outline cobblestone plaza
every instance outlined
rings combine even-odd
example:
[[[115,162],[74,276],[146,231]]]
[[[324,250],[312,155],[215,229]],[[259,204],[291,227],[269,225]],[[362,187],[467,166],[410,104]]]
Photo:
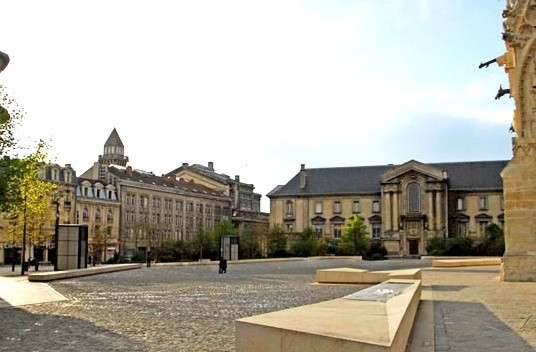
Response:
[[[2,339],[0,351],[234,351],[235,341],[235,319],[341,297],[359,290],[366,286],[346,285],[314,285],[316,269],[340,267],[349,267],[378,270],[424,267],[430,266],[430,260],[395,260],[372,262],[362,262],[351,259],[309,259],[300,261],[254,263],[229,265],[228,274],[219,274],[217,265],[160,266],[53,282],[51,286],[66,297],[68,301],[29,305],[22,308],[0,307],[0,335]]]

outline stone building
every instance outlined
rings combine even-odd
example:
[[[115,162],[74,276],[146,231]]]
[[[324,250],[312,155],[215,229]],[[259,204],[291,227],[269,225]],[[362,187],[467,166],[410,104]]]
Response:
[[[215,172],[214,166],[214,162],[209,162],[207,166],[196,164],[191,165],[184,163],[178,168],[166,174],[169,177],[174,177],[179,180],[191,181],[220,191],[231,198],[231,221],[240,233],[247,232],[260,235],[267,234],[269,226],[269,214],[260,211],[261,194],[254,193],[255,185],[242,182],[239,175],[235,175],[234,179],[227,175]]]
[[[118,253],[121,246],[120,227],[120,212],[121,206],[115,185],[99,180],[94,180],[82,178],[78,178],[76,193],[76,201],[75,224],[83,224],[88,226],[88,253],[98,262],[106,262],[114,257],[115,253]]]
[[[158,176],[151,172],[135,169],[127,165],[128,157],[124,155],[124,146],[115,128],[114,128],[104,146],[104,152],[99,157],[97,162],[81,176],[88,182],[92,180],[98,180],[104,185],[112,186],[117,195],[117,201],[119,205],[117,248],[120,254],[128,258],[138,252],[143,252],[161,243],[165,240],[190,241],[201,231],[210,231],[221,219],[231,219],[231,200],[230,195],[220,188],[191,179],[186,180],[170,175]]]
[[[370,238],[382,241],[391,255],[424,255],[427,241],[431,236],[482,236],[486,226],[492,222],[504,226],[501,173],[508,161],[455,162],[426,164],[413,160],[400,165],[368,166],[308,169],[302,164],[299,172],[285,185],[278,186],[267,195],[270,199],[270,226],[280,224],[289,235],[300,233],[307,227],[313,228],[319,237],[341,238],[346,221],[356,213],[365,220]]]
[[[197,183],[181,180],[170,177],[157,176],[149,172],[111,165],[107,169],[108,176],[117,187],[121,205],[121,234],[122,242],[121,253],[130,258],[136,251],[144,251],[159,245],[165,240],[184,241],[191,241],[198,232],[213,230],[220,220],[230,218],[230,198],[221,192]]]

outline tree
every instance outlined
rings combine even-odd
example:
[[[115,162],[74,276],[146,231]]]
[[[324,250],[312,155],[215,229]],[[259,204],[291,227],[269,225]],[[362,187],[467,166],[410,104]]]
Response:
[[[280,224],[276,224],[269,230],[268,239],[268,257],[283,257],[287,255],[287,238],[283,228]]]
[[[10,183],[12,183],[12,179],[11,175],[15,173],[14,168],[18,166],[16,157],[11,157],[7,154],[16,146],[15,138],[13,132],[14,128],[18,125],[24,116],[24,112],[9,95],[5,86],[0,85],[0,211],[4,212],[9,210],[12,204],[17,201],[12,189],[10,189]]]
[[[39,172],[44,163],[44,160],[47,156],[44,150],[46,146],[42,140],[38,146],[36,151],[23,158],[13,158],[10,162],[10,176],[9,181],[5,183],[10,204],[6,208],[10,220],[8,224],[8,233],[13,234],[11,239],[13,244],[22,244],[22,260],[25,261],[26,240],[33,244],[44,243],[44,240],[42,232],[43,224],[47,222],[48,207],[52,198],[53,191],[56,189],[56,184],[40,179]]]
[[[347,222],[343,230],[343,234],[340,240],[338,249],[339,247],[340,254],[347,255],[364,255],[368,249],[369,245],[369,241],[367,237],[368,232],[362,218],[357,215],[353,215]]]
[[[483,243],[486,255],[497,256],[504,256],[505,246],[504,233],[502,228],[498,225],[493,223],[486,227],[485,232],[485,237]]]
[[[301,256],[305,257],[313,255],[316,253],[317,242],[316,235],[313,229],[308,227],[303,230],[300,236],[299,240],[292,245],[291,248],[292,253],[297,256]]]
[[[256,235],[249,231],[245,231],[240,234],[239,251],[239,258],[244,259],[261,258],[261,248],[260,243]]]

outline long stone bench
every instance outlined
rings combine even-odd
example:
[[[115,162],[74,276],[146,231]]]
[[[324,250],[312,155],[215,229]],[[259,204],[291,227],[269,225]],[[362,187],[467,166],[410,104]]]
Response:
[[[374,284],[383,282],[390,279],[415,279],[419,280],[422,278],[421,269],[405,269],[397,270],[375,271],[370,271],[362,269],[348,268],[334,268],[330,269],[321,269],[316,271],[316,283],[343,284]]]
[[[477,266],[501,265],[502,261],[502,257],[495,257],[489,258],[466,258],[460,259],[462,258],[450,259],[443,259],[433,260],[432,265],[434,267],[454,267]]]
[[[325,351],[373,351],[377,352],[388,351],[404,351],[408,343],[421,295],[421,280],[397,280],[393,279],[342,298],[259,315],[236,320],[236,352]]]
[[[46,282],[55,280],[66,279],[75,277],[86,276],[119,271],[138,269],[142,267],[142,263],[129,263],[127,264],[119,264],[103,265],[91,267],[80,269],[72,269],[68,270],[56,271],[38,272],[28,273],[28,281],[35,282]]]

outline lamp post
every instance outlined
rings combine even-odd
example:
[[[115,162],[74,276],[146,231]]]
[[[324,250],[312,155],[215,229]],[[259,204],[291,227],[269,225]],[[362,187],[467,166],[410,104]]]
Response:
[[[59,270],[58,269],[58,241],[59,221],[59,212],[60,200],[59,198],[55,200],[56,209],[55,216],[55,224],[54,239],[55,253],[53,262],[54,270],[55,271]]]
[[[27,226],[27,216],[26,218],[27,210],[27,197],[25,194],[24,199],[23,220],[23,240],[21,258],[21,275],[22,277],[25,273],[26,265],[25,259],[26,253],[26,246]]]

